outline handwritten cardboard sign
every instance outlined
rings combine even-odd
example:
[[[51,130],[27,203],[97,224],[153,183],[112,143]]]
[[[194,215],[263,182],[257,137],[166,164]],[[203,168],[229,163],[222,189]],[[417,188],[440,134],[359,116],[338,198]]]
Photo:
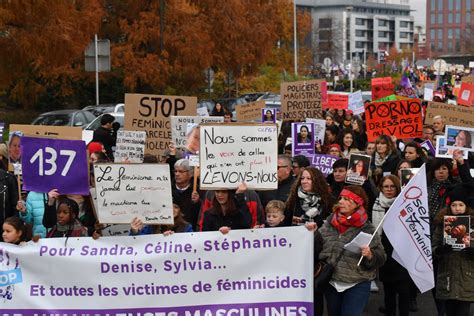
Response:
[[[422,137],[422,110],[421,101],[418,99],[411,99],[409,100],[401,100],[395,101],[370,103],[365,105],[365,112],[366,122],[368,141],[371,142],[375,141],[377,137],[382,134],[389,135],[393,135],[397,137],[397,139]]]
[[[26,136],[44,136],[50,138],[68,139],[75,140],[82,140],[82,128],[78,127],[60,126],[31,125],[13,124],[9,124],[9,131],[20,131]]]
[[[89,195],[89,177],[87,155],[85,142],[81,140],[64,140],[23,136],[21,141],[22,145],[22,160],[23,182],[23,189],[28,191],[47,192],[53,189],[57,189],[62,194],[72,194]]]
[[[469,107],[474,105],[474,84],[464,83],[464,81],[461,85],[459,93],[458,92],[457,103],[460,105],[469,106]]]
[[[116,148],[114,154],[114,162],[118,163],[122,162],[141,163],[143,162],[144,154],[145,150],[146,136],[146,132],[142,131],[118,131],[117,134]]]
[[[320,154],[316,154],[312,156],[312,161],[311,165],[315,167],[321,171],[325,177],[326,177],[333,172],[333,166],[334,162],[338,160],[340,158],[330,155]]]
[[[305,118],[322,118],[322,105],[327,99],[327,83],[323,80],[307,80],[309,81],[287,82],[281,84],[281,104],[282,120],[293,120],[304,121]]]
[[[170,117],[173,116],[187,115],[191,116],[196,114],[197,101],[197,97],[173,96],[169,96],[142,94],[125,94],[125,119],[124,126],[125,130],[142,131],[147,131],[147,138],[145,152],[156,156],[161,160],[163,160],[164,153],[167,148],[172,138],[171,133],[171,124]]]
[[[200,130],[200,187],[206,189],[236,189],[240,183],[245,182],[250,189],[276,189],[278,184],[277,173],[277,125],[268,123],[258,124],[234,124],[218,125],[202,124]]]
[[[348,94],[332,93],[328,93],[328,99],[327,103],[323,103],[323,109],[347,109],[348,107],[348,102],[349,96]]]
[[[188,139],[187,133],[189,125],[198,125],[202,123],[219,123],[224,121],[224,117],[212,117],[190,116],[171,116],[171,120],[172,140],[176,146],[176,147],[181,148],[185,148],[187,143],[187,137]]]
[[[428,102],[425,117],[425,124],[432,125],[434,117],[439,115],[445,118],[446,123],[457,126],[462,126],[467,127],[474,128],[474,107],[457,106],[439,102]]]
[[[247,104],[244,104],[236,106],[235,110],[236,110],[237,121],[241,122],[250,121],[260,121],[261,117],[262,109],[265,108],[265,101],[263,100],[258,100],[260,101],[251,102]]]
[[[291,123],[292,131],[292,156],[303,155],[311,155],[315,154],[314,128],[313,123]]]
[[[381,78],[374,78],[371,80],[372,92],[372,100],[377,100],[384,97],[394,94],[394,86],[392,82],[392,78],[390,77],[385,77]]]
[[[97,215],[100,223],[109,224],[129,224],[134,217],[140,218],[144,223],[153,224],[173,224],[172,195],[169,165],[165,164],[94,164],[94,174],[96,186],[97,204]]]

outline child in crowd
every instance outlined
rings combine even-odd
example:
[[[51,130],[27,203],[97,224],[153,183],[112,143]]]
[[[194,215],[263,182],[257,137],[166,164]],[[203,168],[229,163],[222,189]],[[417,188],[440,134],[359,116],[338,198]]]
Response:
[[[281,201],[277,200],[272,200],[267,203],[267,204],[265,208],[266,220],[265,224],[260,225],[256,225],[255,228],[274,227],[284,227],[283,222],[285,218],[284,212],[285,210],[285,203]]]
[[[45,206],[45,211],[43,219],[43,225],[47,228],[52,228],[47,235],[47,238],[68,237],[84,237],[88,236],[88,231],[78,219],[79,213],[79,206],[74,200],[67,198],[60,199],[56,209],[55,203],[59,196],[59,193],[55,188],[48,193],[48,202]]]
[[[32,227],[30,224],[26,224],[24,221],[17,217],[8,217],[4,222],[2,228],[2,237],[4,242],[19,245],[20,243],[30,241],[32,238]]]

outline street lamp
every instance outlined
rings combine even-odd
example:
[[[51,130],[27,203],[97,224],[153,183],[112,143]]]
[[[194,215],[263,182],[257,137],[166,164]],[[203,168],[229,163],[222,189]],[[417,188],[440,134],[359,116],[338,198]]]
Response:
[[[348,29],[349,46],[350,62],[349,72],[350,86],[350,91],[352,94],[353,90],[353,80],[352,71],[353,63],[352,58],[351,39],[351,13],[353,9],[353,7],[351,6],[347,6],[346,9],[348,13],[349,18]]]
[[[298,75],[298,71],[297,54],[297,23],[296,4],[296,0],[293,0],[293,6],[294,12],[293,17],[294,35],[294,67],[295,77],[299,76]]]

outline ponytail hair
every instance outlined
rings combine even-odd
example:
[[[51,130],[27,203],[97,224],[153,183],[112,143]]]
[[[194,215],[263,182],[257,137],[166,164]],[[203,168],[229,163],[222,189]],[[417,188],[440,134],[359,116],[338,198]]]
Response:
[[[30,241],[32,238],[32,233],[33,235],[32,229],[32,225],[28,223],[26,223],[21,219],[18,217],[8,217],[8,218],[4,220],[4,224],[8,224],[12,226],[15,230],[21,232],[20,240],[18,241],[22,242],[25,241]]]

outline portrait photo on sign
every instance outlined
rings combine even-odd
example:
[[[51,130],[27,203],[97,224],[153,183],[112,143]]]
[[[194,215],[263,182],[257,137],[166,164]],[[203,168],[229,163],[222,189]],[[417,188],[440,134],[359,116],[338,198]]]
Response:
[[[21,163],[21,138],[24,134],[20,131],[12,131],[9,133],[8,150],[9,158],[9,162],[10,164],[14,164]]]
[[[401,179],[401,187],[403,188],[404,186],[408,184],[409,180],[418,172],[419,168],[402,168],[404,169],[400,169]]]
[[[448,125],[447,124],[445,133],[446,143],[446,147],[452,149],[460,149],[470,151],[474,151],[473,141],[474,133],[474,128],[463,127]]]
[[[186,133],[186,154],[191,154],[195,155],[199,152],[200,142],[200,126],[197,124],[187,124]]]
[[[368,178],[368,174],[370,165],[371,157],[366,155],[354,154],[350,154],[346,178],[346,183],[349,183],[358,185],[362,185]]]
[[[313,136],[312,124],[299,123],[294,125],[297,131],[297,136],[296,143],[300,145],[308,145],[308,146],[312,144]]]
[[[272,108],[266,108],[262,109],[262,122],[268,122],[275,123],[276,121],[276,109]]]
[[[443,136],[436,136],[436,152],[435,157],[442,158],[453,158],[453,155],[454,149],[450,148],[447,148],[445,144],[445,137]],[[467,150],[463,150],[463,158],[466,159],[468,158],[468,152]]]

